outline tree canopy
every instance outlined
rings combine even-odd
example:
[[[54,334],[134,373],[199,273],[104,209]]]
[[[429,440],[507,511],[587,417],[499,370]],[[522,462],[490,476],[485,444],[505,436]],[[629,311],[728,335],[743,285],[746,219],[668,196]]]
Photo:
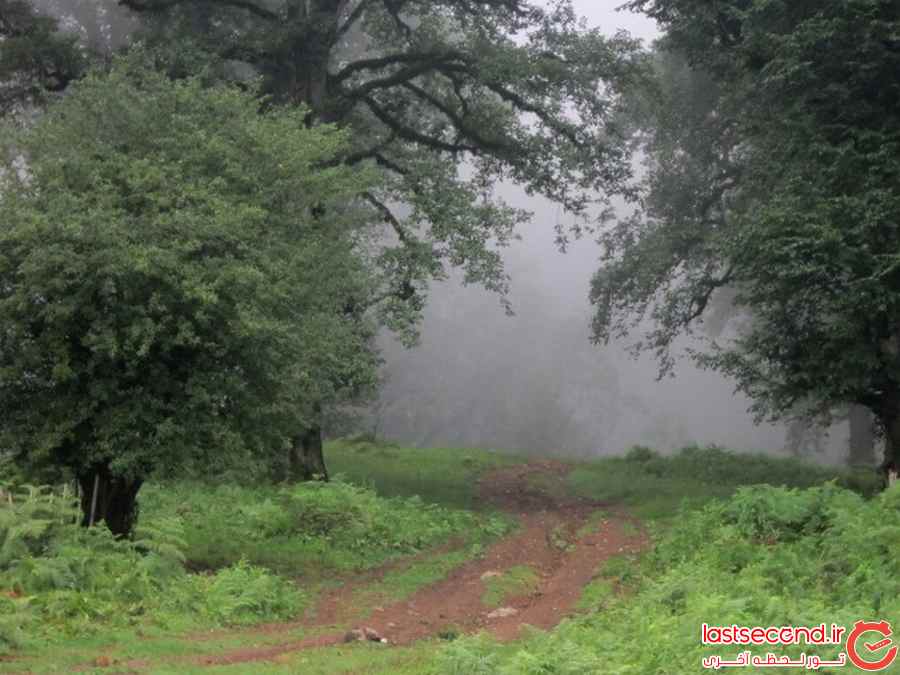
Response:
[[[0,111],[0,115],[6,115],[29,105],[42,103],[52,94],[63,90],[75,79],[83,73],[87,64],[84,52],[78,47],[76,36],[63,34],[59,29],[55,19],[39,14],[28,0],[0,0]]]
[[[889,439],[885,468],[893,468],[894,449],[900,442],[900,289],[896,272],[900,241],[900,6],[878,0],[826,3],[735,0],[711,5],[690,0],[639,0],[630,4],[659,20],[666,33],[658,47],[679,76],[659,79],[663,103],[641,121],[650,165],[641,210],[604,237],[609,264],[595,277],[591,299],[596,303],[595,337],[600,341],[633,329],[647,313],[655,322],[638,348],[654,348],[669,367],[673,340],[706,314],[716,290],[728,287],[751,318],[706,350],[694,354],[701,364],[732,374],[761,417],[822,414],[847,403],[863,404],[877,416]]]
[[[311,122],[333,122],[352,131],[352,145],[341,159],[348,164],[368,163],[380,167],[388,177],[385,185],[364,195],[393,234],[383,240],[379,261],[385,274],[382,316],[396,329],[418,318],[429,280],[445,276],[447,264],[463,268],[466,282],[479,283],[504,294],[508,283],[496,245],[505,243],[528,214],[496,197],[495,187],[500,180],[516,181],[556,201],[577,216],[587,216],[592,208],[623,188],[630,171],[623,130],[617,124],[614,108],[622,89],[644,72],[637,42],[623,34],[610,38],[581,25],[570,2],[555,2],[549,7],[523,0],[496,0],[474,3],[463,0],[285,0],[272,3],[253,0],[119,0],[145,18],[144,42],[157,48],[160,62],[173,76],[203,70],[211,77],[262,76],[263,90],[277,101],[309,105]]]
[[[313,415],[309,402],[339,399],[374,382],[377,359],[371,348],[372,324],[345,309],[355,299],[364,305],[370,293],[366,242],[351,197],[376,186],[374,174],[333,161],[347,146],[346,134],[326,125],[307,128],[303,109],[274,106],[261,115],[256,94],[227,87],[207,87],[195,78],[174,82],[129,58],[107,74],[91,74],[28,129],[5,136],[0,237],[0,446],[12,450],[21,464],[47,462],[71,468],[90,492],[95,476],[102,477],[100,514],[115,532],[127,532],[133,517],[133,495],[149,472],[204,456],[212,467],[222,453],[282,453],[297,424]]]

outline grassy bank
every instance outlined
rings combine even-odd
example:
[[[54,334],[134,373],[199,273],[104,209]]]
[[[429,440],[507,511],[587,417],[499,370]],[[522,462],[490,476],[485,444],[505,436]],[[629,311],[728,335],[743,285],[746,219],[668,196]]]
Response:
[[[21,494],[0,509],[0,648],[9,656],[0,662],[0,672],[54,672],[137,660],[152,664],[152,672],[199,672],[202,668],[180,658],[306,638],[315,632],[296,624],[275,635],[245,629],[259,622],[293,620],[314,604],[317,593],[352,575],[393,561],[397,565],[353,592],[354,603],[363,609],[403,598],[441,579],[511,528],[510,519],[483,510],[477,500],[477,479],[486,472],[524,459],[478,450],[422,450],[356,440],[330,444],[327,452],[336,481],[329,485],[272,486],[190,482],[150,483],[142,493],[140,529],[134,542],[117,542],[98,529],[88,532],[72,525],[72,512],[59,495]],[[573,463],[567,479],[544,486],[631,510],[654,532],[654,548],[640,558],[621,556],[605,562],[582,594],[579,616],[546,633],[533,632],[520,641],[500,645],[483,636],[458,637],[450,632],[407,648],[355,645],[286,653],[270,660],[222,667],[223,672],[494,674],[699,672],[703,651],[698,640],[700,623],[779,624],[853,623],[858,618],[900,620],[900,490],[873,497],[878,481],[873,472],[846,472],[791,460],[733,454],[717,449],[690,448],[670,458],[639,448],[625,457]],[[485,602],[492,607],[532,586],[533,572],[523,566],[488,581]],[[585,533],[600,527],[607,513],[600,508],[583,527]]]

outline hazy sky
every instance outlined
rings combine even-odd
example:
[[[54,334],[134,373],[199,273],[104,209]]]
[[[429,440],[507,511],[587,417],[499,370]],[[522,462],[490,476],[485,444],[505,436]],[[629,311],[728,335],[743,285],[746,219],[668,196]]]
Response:
[[[442,445],[499,447],[545,453],[606,454],[619,452],[635,444],[646,444],[665,450],[691,443],[716,443],[743,450],[781,451],[786,438],[782,426],[756,426],[747,411],[750,402],[734,392],[734,384],[713,373],[702,372],[682,360],[675,378],[656,382],[656,365],[652,358],[631,359],[624,351],[625,343],[596,347],[589,345],[589,282],[599,265],[599,246],[589,238],[574,243],[565,255],[554,248],[553,226],[568,220],[557,206],[541,198],[527,196],[516,186],[505,186],[499,191],[508,202],[533,210],[534,220],[519,231],[523,238],[503,252],[511,276],[514,317],[505,317],[495,297],[479,288],[463,287],[454,281],[433,285],[420,347],[409,351],[385,340],[387,382],[379,410],[379,431],[395,439],[427,446]],[[610,34],[624,28],[649,44],[658,34],[654,22],[643,16],[615,9],[619,3],[600,0],[576,0],[575,4],[591,24]],[[842,430],[833,435],[833,452],[840,452],[847,433]]]
[[[621,29],[625,29],[633,35],[642,39],[648,44],[658,35],[655,22],[643,15],[630,12],[626,10],[619,11],[615,8],[621,5],[621,1],[593,0],[575,0],[574,4],[579,12],[588,19],[590,25],[600,27],[604,32],[612,34]]]

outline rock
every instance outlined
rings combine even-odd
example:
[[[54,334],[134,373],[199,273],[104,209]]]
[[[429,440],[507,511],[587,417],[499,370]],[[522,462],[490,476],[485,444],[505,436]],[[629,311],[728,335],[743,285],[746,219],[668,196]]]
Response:
[[[369,641],[387,644],[388,641],[373,629],[366,627],[361,629],[355,629],[347,632],[344,637],[344,643],[357,642],[362,642]]]
[[[518,610],[514,608],[510,607],[502,607],[491,612],[486,616],[490,619],[494,619],[505,618],[509,617],[514,616],[518,614]]]
[[[362,630],[354,629],[346,633],[344,637],[344,642],[347,643],[358,641],[365,641],[365,636]]]

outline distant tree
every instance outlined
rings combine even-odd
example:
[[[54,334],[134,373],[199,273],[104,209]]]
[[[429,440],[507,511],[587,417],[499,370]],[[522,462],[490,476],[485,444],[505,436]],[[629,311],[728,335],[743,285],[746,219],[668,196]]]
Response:
[[[897,275],[900,239],[900,4],[870,0],[829,3],[734,0],[711,4],[688,0],[637,0],[629,5],[654,17],[666,32],[659,49],[681,56],[688,82],[709,81],[708,89],[673,88],[660,80],[660,91],[672,93],[672,116],[686,113],[683,132],[666,138],[650,128],[644,146],[652,161],[642,210],[605,236],[609,261],[595,278],[591,297],[596,305],[595,336],[599,341],[632,330],[648,312],[655,324],[637,348],[655,350],[666,368],[670,366],[672,341],[705,315],[718,288],[736,289],[735,303],[751,316],[740,331],[693,355],[701,364],[733,376],[760,418],[829,416],[831,411],[853,403],[869,408],[887,438],[884,471],[895,477],[900,433],[900,292]],[[692,101],[683,96],[689,91],[709,99],[705,112]],[[706,140],[697,130],[709,128]]]
[[[223,87],[206,88],[193,78],[175,83],[132,59],[117,64],[109,75],[89,75],[29,129],[5,134],[0,214],[0,447],[11,450],[20,466],[48,464],[70,468],[82,486],[84,519],[88,519],[97,485],[97,515],[115,534],[128,534],[136,518],[136,496],[143,481],[156,469],[175,470],[188,460],[215,467],[217,458],[230,453],[281,454],[298,421],[310,423],[309,401],[341,400],[374,382],[377,365],[371,324],[345,314],[346,299],[368,300],[370,271],[358,249],[366,244],[352,197],[376,186],[371,173],[333,161],[345,150],[346,135],[329,126],[306,127],[304,109],[273,107],[260,116],[256,94]]]
[[[351,130],[352,145],[340,159],[349,165],[370,164],[382,168],[388,178],[383,188],[362,194],[391,233],[380,241],[377,258],[383,277],[376,309],[386,325],[407,335],[420,316],[429,280],[444,278],[449,264],[463,269],[465,283],[479,283],[504,295],[508,280],[495,245],[505,244],[529,214],[502,201],[493,190],[501,180],[515,181],[562,204],[576,219],[607,203],[607,194],[621,190],[631,170],[613,109],[621,90],[644,71],[637,43],[623,34],[610,38],[580,25],[569,0],[545,5],[524,0],[294,0],[119,0],[145,19],[144,42],[158,49],[160,62],[175,77],[203,70],[209,78],[262,76],[264,90],[274,101],[309,106],[308,123],[333,122]]]
[[[849,446],[848,463],[852,466],[875,466],[877,462],[875,448],[874,420],[870,411],[862,405],[851,405],[848,412],[849,438]]]
[[[0,0],[0,114],[5,116],[29,106],[41,104],[50,96],[65,89],[71,81],[83,74],[87,61],[83,52],[78,46],[76,36],[61,31],[55,18],[39,14],[28,0]]]

